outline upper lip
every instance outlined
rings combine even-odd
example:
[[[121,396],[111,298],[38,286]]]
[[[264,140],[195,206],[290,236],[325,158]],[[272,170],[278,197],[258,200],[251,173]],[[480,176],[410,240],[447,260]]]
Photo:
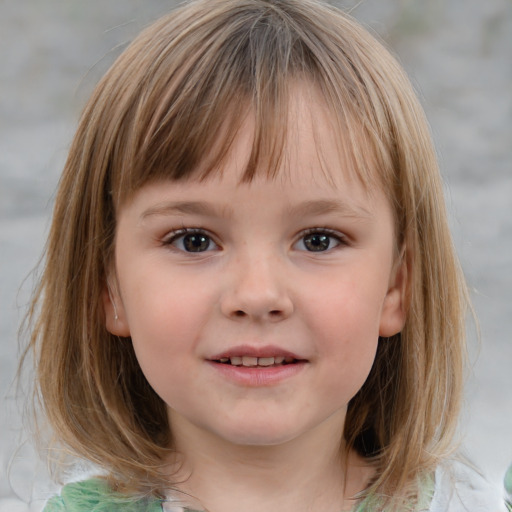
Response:
[[[270,345],[262,346],[240,345],[231,348],[207,358],[212,361],[217,361],[223,358],[240,357],[244,356],[261,358],[278,357],[292,358],[298,360],[304,360],[306,359],[297,354],[279,347]]]

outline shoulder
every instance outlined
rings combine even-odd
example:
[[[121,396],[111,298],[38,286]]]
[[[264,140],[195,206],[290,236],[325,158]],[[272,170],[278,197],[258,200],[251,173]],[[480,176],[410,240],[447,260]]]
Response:
[[[429,512],[506,512],[502,491],[499,486],[494,486],[484,478],[481,474],[466,463],[454,460],[443,464],[438,467],[435,474],[435,490]]]
[[[66,485],[62,489],[61,494],[50,499],[47,503],[43,512],[113,512],[117,511],[130,512],[156,512],[161,511],[161,505],[159,500],[131,500],[127,497],[119,495],[111,491],[106,482],[100,479],[91,479]]]

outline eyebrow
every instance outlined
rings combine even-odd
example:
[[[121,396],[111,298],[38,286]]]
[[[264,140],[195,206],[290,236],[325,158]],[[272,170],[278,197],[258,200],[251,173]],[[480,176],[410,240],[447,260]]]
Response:
[[[289,213],[292,216],[302,215],[303,216],[314,216],[334,213],[345,217],[362,218],[368,219],[373,217],[372,213],[362,206],[351,203],[344,202],[336,200],[314,200],[310,201],[306,201],[290,208]]]
[[[362,206],[335,200],[311,200],[292,206],[288,211],[288,215],[293,217],[298,216],[316,216],[326,214],[338,214],[345,217],[360,218],[372,218],[371,212]],[[151,207],[144,211],[140,216],[141,220],[154,216],[179,215],[199,215],[213,217],[228,217],[233,214],[231,208],[227,207],[219,208],[212,204],[199,201],[179,201],[177,202],[165,202]]]
[[[212,204],[198,201],[180,201],[176,202],[167,202],[155,205],[149,208],[142,213],[140,217],[142,221],[149,217],[154,216],[179,215],[188,215],[220,216],[229,215],[230,210],[225,208],[221,210]]]

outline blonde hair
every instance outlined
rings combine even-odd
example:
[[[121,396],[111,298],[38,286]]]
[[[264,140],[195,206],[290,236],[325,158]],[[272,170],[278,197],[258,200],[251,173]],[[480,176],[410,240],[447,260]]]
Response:
[[[140,186],[155,179],[186,180],[201,165],[212,173],[226,154],[246,111],[254,112],[256,123],[253,147],[244,179],[250,180],[257,172],[277,173],[283,148],[289,92],[293,83],[304,81],[316,87],[337,124],[341,142],[361,180],[370,187],[377,177],[394,208],[398,246],[408,266],[408,316],[402,333],[381,341],[370,377],[349,405],[344,434],[347,442],[375,464],[379,471],[370,489],[387,506],[398,507],[417,496],[417,478],[430,472],[450,450],[460,404],[464,361],[464,328],[467,294],[447,224],[441,181],[425,115],[404,72],[387,50],[345,13],[315,0],[199,0],[183,6],[145,30],[122,54],[96,88],[82,116],[58,189],[44,272],[32,304],[33,330],[29,349],[35,354],[37,394],[58,440],[75,453],[105,468],[116,488],[130,492],[162,492],[167,480],[162,465],[173,445],[164,403],[148,384],[139,367],[130,342],[113,337],[105,328],[102,296],[112,264],[117,209]]]

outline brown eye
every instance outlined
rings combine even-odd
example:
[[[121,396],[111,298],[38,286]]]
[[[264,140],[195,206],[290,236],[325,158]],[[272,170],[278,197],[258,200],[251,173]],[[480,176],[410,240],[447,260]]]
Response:
[[[164,243],[184,252],[191,253],[199,253],[218,249],[217,244],[213,241],[209,235],[202,231],[189,230],[185,229],[186,230],[180,230],[176,232],[168,239]]]
[[[344,235],[336,231],[332,232],[329,230],[320,229],[318,230],[309,230],[304,233],[295,245],[295,248],[302,251],[315,252],[324,252],[329,251],[341,245],[346,245],[345,239]]]
[[[303,238],[303,242],[306,249],[313,252],[325,251],[329,249],[331,245],[332,241],[332,237],[325,234],[317,233],[319,234],[312,234],[308,235]]]
[[[184,249],[188,252],[201,252],[206,251],[210,248],[211,242],[210,238],[202,234],[188,234],[183,237],[183,245]]]

